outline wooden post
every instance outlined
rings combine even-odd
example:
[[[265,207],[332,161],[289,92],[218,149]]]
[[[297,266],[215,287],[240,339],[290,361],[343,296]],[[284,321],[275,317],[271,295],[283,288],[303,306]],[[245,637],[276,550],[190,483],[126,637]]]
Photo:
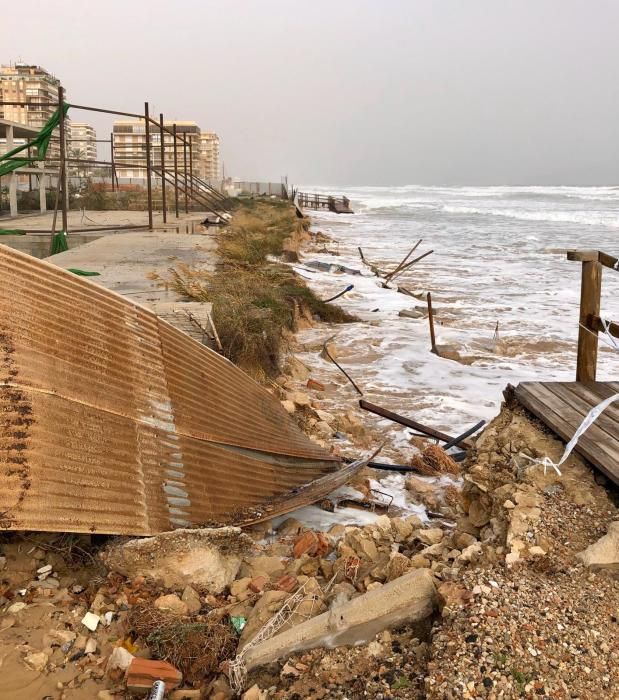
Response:
[[[114,158],[114,135],[112,131],[110,134],[111,164],[111,180],[112,192],[115,192],[115,174],[116,174]]]
[[[592,319],[600,315],[601,303],[602,265],[596,260],[582,262],[582,271],[579,327],[576,382],[595,381],[596,377],[598,346],[598,331]]]
[[[174,174],[174,180],[175,212],[175,216],[178,220],[179,214],[179,204],[178,181],[178,165],[177,142],[177,126],[175,122],[172,127],[173,131],[173,152]]]
[[[431,298],[431,293],[427,292],[427,299],[428,315],[430,332],[431,344],[431,352],[438,355],[438,352],[436,347],[434,326],[433,311],[432,303]]]
[[[59,126],[60,148],[60,162],[59,171],[61,200],[62,222],[62,230],[68,235],[68,217],[69,199],[68,182],[66,162],[66,128],[64,104],[64,88],[59,85],[58,92]]]
[[[161,112],[159,116],[160,134],[160,156],[161,162],[160,166],[162,195],[162,205],[163,223],[167,223],[166,189],[165,174],[166,165],[165,162],[165,143],[164,120],[163,115]]]

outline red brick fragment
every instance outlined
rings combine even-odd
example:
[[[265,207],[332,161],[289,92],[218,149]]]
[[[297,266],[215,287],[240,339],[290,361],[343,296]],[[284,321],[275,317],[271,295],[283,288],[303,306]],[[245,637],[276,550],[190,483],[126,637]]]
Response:
[[[331,546],[329,540],[324,533],[316,533],[312,531],[306,531],[299,536],[295,541],[293,549],[293,554],[297,559],[305,554],[313,557],[318,556],[323,556],[329,551]]]
[[[269,581],[269,577],[265,575],[258,575],[252,579],[252,580],[249,584],[249,588],[255,593],[259,593],[263,591]]]
[[[277,589],[285,592],[292,593],[296,589],[298,585],[298,581],[294,576],[288,575],[284,575],[277,581],[276,586]]]
[[[133,690],[150,690],[155,681],[160,680],[164,681],[167,692],[181,685],[182,681],[182,673],[172,665],[164,661],[144,659],[136,656],[132,661],[126,672],[125,676],[127,688]]]
[[[307,380],[307,388],[312,390],[321,391],[325,391],[325,385],[311,378]]]

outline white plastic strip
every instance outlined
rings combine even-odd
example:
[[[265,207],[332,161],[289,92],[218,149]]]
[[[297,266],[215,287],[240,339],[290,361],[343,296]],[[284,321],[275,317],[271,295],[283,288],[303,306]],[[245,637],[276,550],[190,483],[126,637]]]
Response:
[[[584,419],[572,438],[567,444],[564,452],[559,462],[555,464],[550,458],[546,457],[542,459],[534,459],[526,455],[521,453],[523,457],[535,464],[541,464],[544,468],[544,474],[546,474],[547,468],[551,467],[556,471],[558,475],[561,475],[560,467],[568,458],[575,447],[580,437],[593,423],[605,409],[613,403],[619,400],[619,392],[603,401],[591,409]]]

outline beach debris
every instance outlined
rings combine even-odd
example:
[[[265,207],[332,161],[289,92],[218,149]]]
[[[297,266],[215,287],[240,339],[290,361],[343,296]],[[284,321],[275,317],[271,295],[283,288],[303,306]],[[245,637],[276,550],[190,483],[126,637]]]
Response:
[[[439,355],[437,347],[436,342],[434,327],[434,317],[432,305],[431,294],[429,291],[427,294],[427,304],[429,325],[431,344],[431,350],[434,354]]]
[[[455,438],[440,431],[420,423],[412,419],[406,417],[360,398],[358,406],[365,410],[402,425],[446,443],[452,442]],[[456,444],[464,449],[468,449],[472,446],[464,439],[458,441]]]
[[[329,263],[321,261],[307,261],[306,266],[322,271],[333,273],[342,273],[354,275],[361,275],[361,271],[357,269],[352,268],[342,265],[333,263]]]
[[[583,551],[577,554],[577,557],[584,565],[593,570],[605,570],[611,573],[619,573],[619,521],[612,521],[609,526],[607,533],[594,543],[589,546]]]
[[[418,319],[425,318],[428,312],[419,308],[414,308],[412,309],[403,309],[398,312],[398,316],[407,318]]]
[[[87,627],[89,630],[95,632],[101,620],[99,616],[92,612],[87,612],[84,616],[81,621],[83,625]]]
[[[449,441],[443,445],[442,449],[446,451],[451,448],[461,443],[462,441],[476,433],[486,424],[486,420],[481,420],[470,428],[465,431],[461,434],[453,438]],[[454,457],[452,454],[452,458]]]
[[[323,348],[322,352],[344,375],[351,384],[357,393],[361,396],[363,396],[363,392],[361,390],[355,382],[350,376],[333,357],[330,350],[330,346],[335,337],[336,336],[332,336],[323,343]]]
[[[253,544],[251,538],[235,527],[179,529],[148,538],[130,540],[124,544],[112,545],[102,553],[102,559],[108,568],[131,578],[140,575],[163,582],[166,587],[183,589],[186,585],[203,586],[214,594],[220,593],[234,581],[241,565],[242,560]]]
[[[395,274],[399,272],[412,254],[422,242],[423,239],[419,239],[417,242],[410,250],[407,254],[391,273],[388,273],[385,277],[385,281],[388,282]]]
[[[321,392],[325,391],[325,385],[311,378],[309,378],[306,385],[308,389],[317,391]]]
[[[346,288],[328,299],[323,300],[323,303],[328,303],[333,301],[337,299],[353,289],[354,289],[354,285],[353,284],[349,284]]]
[[[445,473],[454,474],[458,474],[460,470],[457,464],[442,448],[437,445],[432,444],[424,449],[422,453],[414,455],[411,461],[411,465],[413,465],[419,473],[431,476]]]
[[[426,619],[438,606],[438,596],[432,575],[428,569],[417,569],[379,587],[375,588],[356,598],[343,602],[336,601],[331,610],[296,625],[283,632],[254,644],[248,644],[231,665],[231,680],[235,680],[242,687],[246,672],[272,662],[293,651],[307,650],[321,646],[332,647],[343,645],[357,645],[367,643],[383,630]]]
[[[147,700],[163,700],[166,689],[165,682],[158,680],[153,683]]]
[[[182,673],[168,662],[164,661],[134,657],[126,672],[126,682],[128,690],[137,691],[151,691],[154,681],[162,681],[165,685],[166,692],[172,690],[178,687],[182,681]]]

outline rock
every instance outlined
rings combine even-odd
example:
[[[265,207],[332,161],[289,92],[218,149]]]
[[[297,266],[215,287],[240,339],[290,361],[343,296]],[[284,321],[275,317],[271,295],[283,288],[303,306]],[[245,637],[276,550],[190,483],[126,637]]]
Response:
[[[14,603],[7,609],[6,613],[13,615],[17,614],[18,613],[22,610],[27,607],[26,603],[19,601]]]
[[[281,607],[284,600],[290,595],[285,591],[275,590],[265,591],[247,617],[247,623],[242,632],[239,642],[239,649],[241,649],[270,619]]]
[[[410,568],[430,568],[431,564],[430,560],[422,554],[418,554],[411,557],[410,562]]]
[[[188,613],[188,605],[180,599],[176,594],[170,594],[161,596],[154,601],[154,606],[158,609],[169,612],[178,616],[186,616]]]
[[[293,414],[296,412],[296,408],[294,402],[290,400],[286,399],[286,400],[281,401],[281,404],[288,414]]]
[[[249,585],[249,589],[255,593],[261,593],[269,582],[270,578],[266,575],[262,574],[255,577],[250,581]]]
[[[36,574],[41,575],[50,574],[51,573],[53,569],[52,565],[48,564],[46,565],[41,567],[37,569]]]
[[[242,573],[249,575],[250,578],[254,578],[259,575],[264,574],[270,577],[283,574],[285,567],[282,562],[282,558],[278,556],[260,556],[245,560],[243,566]]]
[[[97,641],[93,638],[89,638],[87,642],[84,650],[85,654],[93,654],[96,652],[97,648]]]
[[[287,396],[288,400],[292,401],[296,408],[311,407],[311,397],[303,392],[296,391],[294,392],[290,392]]]
[[[329,355],[334,359],[338,359],[339,353],[337,347],[334,342],[327,342],[323,347],[320,353],[320,357],[330,362]]]
[[[181,597],[181,601],[186,605],[189,614],[195,614],[199,612],[202,606],[202,604],[199,596],[195,589],[190,586],[186,586]]]
[[[220,593],[234,581],[241,565],[242,560],[253,544],[251,538],[235,527],[180,529],[110,547],[102,556],[107,568],[132,578],[140,574],[163,583],[168,588],[182,588],[187,585],[203,586],[214,594]]]
[[[594,570],[606,570],[614,573],[619,572],[619,521],[614,521],[609,526],[607,533],[596,542],[588,547],[584,551],[577,554],[577,558],[586,566]]]
[[[436,491],[436,485],[431,481],[423,479],[417,476],[408,476],[405,481],[405,487],[410,491],[417,494],[428,494]]]
[[[81,621],[83,625],[87,627],[89,630],[94,632],[97,628],[99,624],[100,620],[99,616],[91,612],[87,612],[84,616]]]
[[[292,379],[300,381],[306,381],[310,375],[310,370],[303,362],[293,355],[288,357],[286,364],[285,369]]]
[[[378,557],[378,550],[374,541],[368,533],[364,530],[357,530],[348,534],[346,540],[356,555],[362,559],[373,561]]]
[[[403,317],[409,318],[418,319],[422,318],[427,315],[420,309],[413,308],[415,309],[403,309],[398,312],[398,316]]]
[[[457,532],[454,538],[454,543],[458,548],[462,550],[471,545],[476,543],[477,539],[472,535],[466,532]]]
[[[172,692],[169,696],[169,700],[200,700],[202,697],[202,690],[198,688],[199,689],[178,689]]]
[[[463,606],[471,600],[474,595],[462,585],[454,582],[443,582],[438,588],[438,592],[442,606],[452,608]]]
[[[430,529],[420,530],[415,533],[416,538],[423,543],[429,545],[433,545],[437,544],[442,541],[444,535],[444,531],[440,528],[428,528]]]
[[[480,542],[476,542],[463,550],[461,554],[458,558],[458,561],[463,562],[473,562],[477,560],[481,555],[482,551],[482,546]]]
[[[390,581],[394,580],[405,574],[410,567],[410,560],[402,554],[398,553],[392,553],[387,569],[387,580]]]
[[[48,654],[41,652],[32,652],[27,654],[24,660],[27,666],[33,670],[38,672],[42,672],[47,665],[49,658]]]
[[[118,696],[110,691],[108,690],[102,690],[98,692],[97,696],[97,700],[117,700]]]
[[[284,591],[288,593],[292,593],[298,586],[298,582],[296,577],[289,575],[285,575],[276,582],[276,588],[279,590]]]
[[[61,646],[73,642],[77,637],[76,633],[70,630],[51,630],[44,635],[44,646]]]
[[[249,597],[249,585],[252,579],[249,577],[244,577],[233,582],[230,587],[230,594],[239,600],[243,601]]]
[[[255,684],[242,695],[242,700],[263,700],[268,696],[260,690],[259,686]]]
[[[157,680],[163,680],[167,691],[172,690],[180,685],[182,681],[182,673],[172,665],[164,661],[153,660],[134,657],[126,672],[126,683],[129,690],[136,691],[151,690],[153,683]]]
[[[324,646],[357,645],[371,641],[383,630],[422,620],[430,616],[437,606],[438,598],[431,572],[424,570],[416,570],[345,603],[332,605],[331,610],[296,625],[258,644],[247,651],[244,660],[248,670],[270,663],[289,653],[291,649],[298,651]]]
[[[413,525],[409,522],[401,518],[393,518],[391,521],[391,525],[392,529],[395,539],[399,542],[405,542],[412,535],[413,531]]]
[[[489,507],[486,501],[486,495],[484,498],[480,498],[472,502],[469,507],[468,516],[472,524],[476,527],[482,527],[487,524],[490,520],[491,515]]]
[[[528,554],[534,557],[542,557],[546,555],[547,553],[542,547],[536,545],[529,547]]]
[[[119,671],[123,673],[128,669],[135,657],[128,650],[123,647],[115,647],[109,657],[106,666],[106,673],[109,675],[115,671]]]
[[[277,532],[280,537],[295,536],[299,534],[304,526],[297,518],[289,517],[281,523],[277,529]]]

